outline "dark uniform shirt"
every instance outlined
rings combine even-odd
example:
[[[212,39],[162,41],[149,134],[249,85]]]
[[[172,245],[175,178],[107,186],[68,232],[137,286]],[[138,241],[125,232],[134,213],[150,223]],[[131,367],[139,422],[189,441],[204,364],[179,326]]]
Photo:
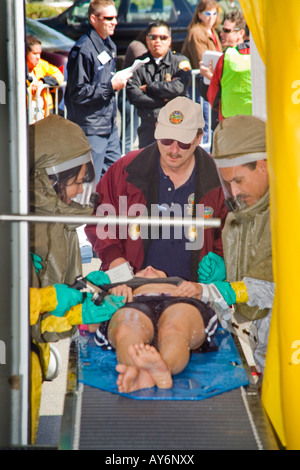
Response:
[[[191,66],[189,60],[183,55],[169,50],[165,56],[157,62],[149,52],[141,56],[140,60],[150,56],[150,61],[139,68],[128,81],[127,88],[127,95],[130,103],[134,105],[141,119],[141,124],[140,129],[146,128],[151,135],[151,139],[144,142],[146,146],[155,141],[154,134],[155,125],[159,111],[167,102],[178,96],[189,96],[187,91],[191,80]],[[147,86],[146,92],[143,92],[140,87],[146,84]]]
[[[159,238],[153,239],[148,252],[146,265],[152,266],[167,273],[168,276],[175,276],[179,272],[184,279],[191,280],[191,251],[187,249],[187,243],[189,243],[188,232],[188,228],[183,228],[179,226],[173,227],[163,226],[160,231]],[[159,190],[159,202],[158,209],[162,217],[183,217],[192,216],[193,211],[195,184],[195,168],[187,181],[182,186],[175,188],[173,183],[168,176],[164,174],[159,164],[160,169]]]
[[[116,109],[115,94],[111,82],[116,66],[116,46],[109,37],[104,41],[92,27],[89,32],[78,40],[71,50],[69,55],[67,68],[68,72],[67,84],[65,98],[68,115],[68,119],[78,124],[84,131],[88,135],[109,135],[112,131],[116,118]]]

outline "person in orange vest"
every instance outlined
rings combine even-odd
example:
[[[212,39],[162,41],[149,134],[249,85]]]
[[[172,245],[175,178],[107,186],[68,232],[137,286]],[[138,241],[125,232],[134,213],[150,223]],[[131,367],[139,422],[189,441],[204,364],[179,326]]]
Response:
[[[39,87],[45,84],[52,86],[60,85],[64,80],[64,76],[59,68],[42,59],[41,60],[42,48],[41,42],[35,35],[26,35],[26,51],[27,77],[27,87],[30,92],[32,105],[35,110],[33,114],[33,120],[35,121],[44,117],[48,116],[53,108],[53,101],[51,93],[47,93],[46,89],[43,90],[41,94],[41,103],[37,103],[37,92]],[[39,112],[37,108],[41,108]]]

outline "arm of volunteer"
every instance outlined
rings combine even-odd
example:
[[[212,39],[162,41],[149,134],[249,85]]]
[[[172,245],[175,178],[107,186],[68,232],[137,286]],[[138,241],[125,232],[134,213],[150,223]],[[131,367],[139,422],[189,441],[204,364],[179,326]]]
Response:
[[[71,57],[69,56],[68,63],[69,61],[68,70],[68,89],[73,101],[77,103],[92,105],[93,102],[106,101],[110,99],[115,94],[111,81],[100,81],[93,83],[92,76],[92,72],[93,66],[88,57],[74,50]]]
[[[220,84],[222,76],[224,60],[224,53],[220,58],[217,63],[210,82],[207,93],[207,98],[209,102],[213,109],[218,110],[219,106],[219,102],[221,98],[221,86]]]
[[[247,304],[250,306],[257,306],[262,309],[268,308],[272,308],[274,299],[275,291],[275,283],[270,281],[261,280],[247,277],[244,277],[242,281],[247,291],[248,299]]]

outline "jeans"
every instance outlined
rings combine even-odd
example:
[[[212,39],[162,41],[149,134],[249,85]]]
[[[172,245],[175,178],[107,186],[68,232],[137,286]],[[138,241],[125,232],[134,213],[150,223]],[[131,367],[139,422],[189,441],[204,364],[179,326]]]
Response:
[[[121,156],[120,142],[117,125],[115,125],[113,129],[111,134],[107,135],[86,135],[89,141],[92,148],[92,153],[95,172],[95,179],[97,185],[101,177],[113,163],[117,161]]]

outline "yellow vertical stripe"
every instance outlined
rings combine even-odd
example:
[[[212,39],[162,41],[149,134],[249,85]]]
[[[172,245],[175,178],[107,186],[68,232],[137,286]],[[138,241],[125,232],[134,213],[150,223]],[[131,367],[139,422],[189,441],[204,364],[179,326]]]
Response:
[[[300,232],[300,78],[300,0],[291,0],[288,5],[289,15],[283,15],[282,4],[270,0],[240,0],[240,4],[260,55],[266,66],[267,112],[267,144],[270,179],[270,195],[274,277],[276,285],[276,295],[273,310],[262,395],[263,403],[283,445],[290,449],[300,449],[300,317],[298,295],[299,287],[300,251],[299,246]]]

